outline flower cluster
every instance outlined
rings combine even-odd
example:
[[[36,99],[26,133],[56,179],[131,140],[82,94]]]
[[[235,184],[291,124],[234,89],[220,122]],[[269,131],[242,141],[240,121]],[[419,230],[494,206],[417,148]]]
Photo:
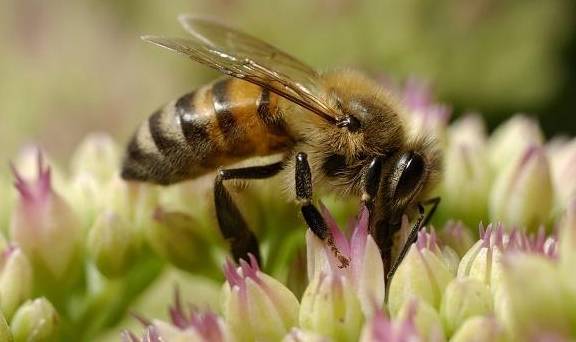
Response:
[[[207,315],[212,318],[201,324],[182,324],[184,314],[172,315],[172,324],[160,321],[148,322],[145,340],[154,334],[152,341],[170,340],[176,336],[182,338],[207,331],[225,341],[469,341],[506,341],[537,340],[552,337],[562,340],[575,338],[576,316],[574,312],[576,293],[573,272],[569,272],[569,264],[576,262],[576,202],[559,227],[560,239],[541,233],[530,235],[520,230],[511,230],[500,224],[480,228],[481,239],[474,244],[460,257],[450,245],[441,242],[434,231],[421,231],[390,284],[389,303],[384,303],[383,266],[373,239],[367,232],[367,212],[362,211],[349,240],[343,235],[325,210],[323,214],[339,248],[351,262],[347,268],[341,268],[331,249],[309,232],[306,237],[309,281],[300,302],[285,285],[262,272],[254,258],[237,266],[228,261],[225,267],[226,281],[221,297],[222,315],[195,312],[190,316]],[[452,234],[463,226],[447,225],[444,229]],[[127,334],[134,341],[140,341],[134,334]]]
[[[369,213],[362,208],[354,224],[343,230],[336,225],[358,210],[357,204],[323,197],[334,216],[321,207],[335,246],[329,247],[304,227],[295,207],[278,199],[275,180],[252,188],[242,185],[243,211],[261,240],[263,265],[251,258],[236,264],[226,260],[227,246],[214,227],[210,177],[168,188],[124,182],[118,175],[119,150],[110,136],[90,135],[76,150],[66,171],[59,168],[37,149],[25,149],[12,165],[12,185],[0,175],[0,311],[0,340],[117,340],[121,330],[126,341],[278,341],[393,341],[446,340],[509,341],[576,338],[576,280],[572,267],[576,261],[576,140],[554,140],[546,144],[536,123],[524,116],[515,116],[488,136],[478,115],[466,115],[448,126],[449,108],[432,102],[426,89],[411,81],[403,91],[412,134],[435,134],[444,152],[444,176],[435,193],[443,198],[433,222],[439,228],[422,230],[388,285],[378,247],[368,231]],[[168,306],[175,281],[184,297],[195,305],[187,309],[178,298],[166,318],[158,308]],[[129,313],[136,312],[145,326],[144,338]],[[351,262],[344,268],[332,247]],[[399,237],[404,236],[410,225],[405,217]],[[236,196],[237,185],[231,184],[230,191]],[[480,225],[479,234],[470,228]],[[479,222],[495,222],[485,227]]]

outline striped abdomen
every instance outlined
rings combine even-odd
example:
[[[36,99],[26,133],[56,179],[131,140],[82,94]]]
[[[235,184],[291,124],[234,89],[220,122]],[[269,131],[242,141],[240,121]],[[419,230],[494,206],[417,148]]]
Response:
[[[200,88],[194,92],[185,95],[156,112],[140,126],[130,142],[123,162],[122,177],[126,179],[168,184],[197,177],[215,169],[250,157],[268,155],[284,151],[292,145],[293,141],[286,129],[284,121],[278,108],[279,97],[256,85],[237,79],[224,79]]]

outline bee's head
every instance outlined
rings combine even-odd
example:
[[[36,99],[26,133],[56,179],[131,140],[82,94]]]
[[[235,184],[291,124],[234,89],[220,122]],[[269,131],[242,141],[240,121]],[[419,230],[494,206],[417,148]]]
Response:
[[[385,163],[382,168],[381,181],[376,200],[376,205],[386,218],[389,224],[399,224],[403,214],[407,213],[416,207],[417,203],[425,199],[430,190],[436,183],[439,177],[441,160],[438,152],[430,145],[423,143],[408,149],[394,153]]]

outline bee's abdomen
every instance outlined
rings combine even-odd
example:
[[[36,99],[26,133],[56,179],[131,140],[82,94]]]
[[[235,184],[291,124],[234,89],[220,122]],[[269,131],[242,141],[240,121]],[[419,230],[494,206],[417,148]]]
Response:
[[[153,114],[139,128],[129,143],[123,165],[122,178],[164,184],[168,184],[197,177],[225,165],[253,156],[274,154],[285,150],[293,143],[278,109],[279,97],[260,87],[238,79],[224,79],[200,88],[196,91],[185,95]]]

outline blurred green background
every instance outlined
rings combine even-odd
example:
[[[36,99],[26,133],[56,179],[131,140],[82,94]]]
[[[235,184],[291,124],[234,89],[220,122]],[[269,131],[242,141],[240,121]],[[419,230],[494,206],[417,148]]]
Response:
[[[417,76],[430,80],[440,100],[453,106],[457,114],[468,110],[481,111],[492,127],[513,113],[524,112],[537,116],[548,134],[576,133],[576,2],[572,0],[292,0],[275,1],[231,0],[113,1],[109,0],[3,0],[0,4],[0,122],[0,160],[5,161],[14,156],[19,147],[29,142],[39,142],[57,159],[64,158],[87,131],[107,130],[124,142],[138,123],[162,104],[214,78],[216,73],[176,55],[144,43],[138,37],[143,34],[185,35],[175,19],[178,13],[202,14],[215,17],[271,42],[320,69],[336,66],[356,66],[376,75],[384,75],[400,80],[410,76]]]

